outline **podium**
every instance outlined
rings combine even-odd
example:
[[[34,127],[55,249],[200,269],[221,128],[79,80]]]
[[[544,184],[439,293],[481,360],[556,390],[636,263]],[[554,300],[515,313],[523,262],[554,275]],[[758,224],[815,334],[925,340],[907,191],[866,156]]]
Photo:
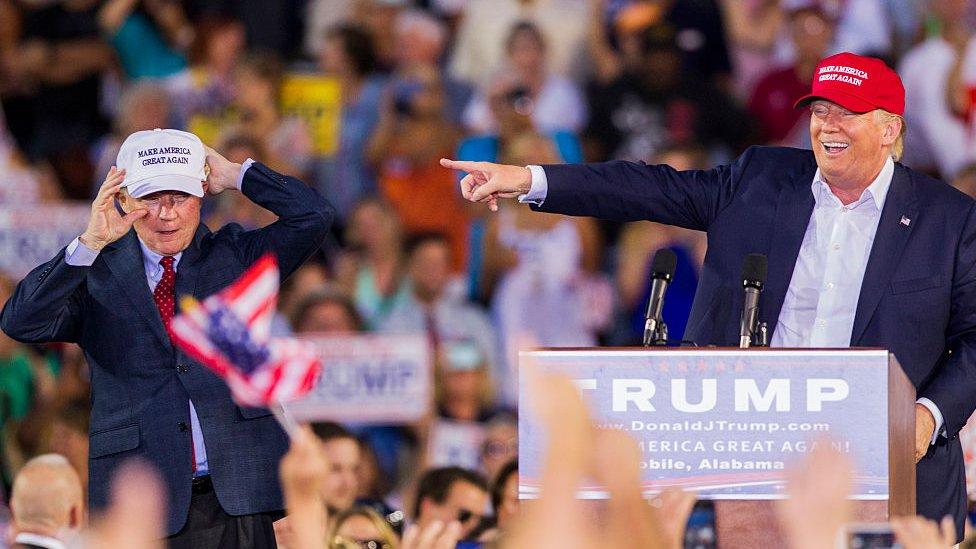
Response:
[[[697,491],[700,499],[714,500],[719,547],[754,547],[783,546],[775,525],[774,500],[785,497],[785,470],[818,443],[830,443],[851,456],[854,468],[855,521],[882,522],[890,517],[915,514],[915,389],[892,354],[880,349],[593,348],[524,350],[519,363],[530,360],[535,368],[568,376],[576,382],[596,421],[604,427],[625,430],[635,437],[642,448],[642,490],[649,497],[668,487]],[[521,391],[519,429],[520,498],[533,499],[538,493],[544,434],[528,412],[527,395]],[[598,500],[607,497],[599,485],[579,486],[578,498]]]

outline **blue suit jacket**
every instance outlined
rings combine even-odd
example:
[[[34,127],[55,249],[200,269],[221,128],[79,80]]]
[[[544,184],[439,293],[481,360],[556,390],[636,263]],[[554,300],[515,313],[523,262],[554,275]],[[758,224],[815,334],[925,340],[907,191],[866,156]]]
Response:
[[[961,538],[966,499],[962,453],[957,434],[976,407],[976,211],[973,200],[944,183],[896,165],[860,290],[851,339],[852,346],[881,347],[893,352],[920,395],[931,399],[943,413],[947,437],[931,448],[917,467],[918,512],[936,520],[947,514],[955,516]],[[621,162],[544,166],[550,188],[540,210],[624,221],[650,220],[708,232],[708,249],[684,338],[708,345],[738,346],[739,317],[743,304],[741,270],[747,253],[765,253],[769,258],[769,273],[758,316],[774,331],[814,203],[811,185],[817,167],[812,151],[782,148],[752,147],[730,165],[710,170],[678,172],[668,167]]]
[[[177,533],[186,521],[191,494],[192,462],[188,399],[193,401],[202,427],[214,489],[224,511],[236,516],[284,509],[278,479],[278,461],[288,447],[287,437],[268,409],[236,407],[223,380],[172,346],[148,287],[140,247],[134,230],[102,250],[91,267],[68,266],[64,251],[29,274],[19,285],[0,315],[0,326],[6,334],[22,342],[76,341],[85,351],[91,371],[91,413],[89,469],[89,500],[94,509],[107,504],[111,475],[123,461],[137,457],[156,467],[167,489],[167,535]],[[232,223],[213,233],[201,223],[178,265],[175,294],[206,297],[229,285],[254,261],[267,251],[276,253],[283,278],[300,266],[321,244],[334,217],[330,204],[307,185],[255,163],[245,173],[241,191],[251,200],[277,214],[280,220],[260,230],[247,231]]]

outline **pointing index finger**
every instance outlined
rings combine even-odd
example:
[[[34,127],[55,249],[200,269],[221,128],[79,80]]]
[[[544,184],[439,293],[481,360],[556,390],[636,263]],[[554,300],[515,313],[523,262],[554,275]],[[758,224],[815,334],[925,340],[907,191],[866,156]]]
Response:
[[[453,169],[470,173],[471,172],[480,170],[484,167],[482,162],[466,161],[460,161],[441,158],[440,165],[446,168]]]

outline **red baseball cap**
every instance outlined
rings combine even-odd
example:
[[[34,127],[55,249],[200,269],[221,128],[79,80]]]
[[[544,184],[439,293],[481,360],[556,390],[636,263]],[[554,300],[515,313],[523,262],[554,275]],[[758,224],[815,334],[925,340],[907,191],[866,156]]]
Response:
[[[899,115],[904,115],[905,91],[901,80],[896,72],[879,59],[843,52],[823,59],[815,70],[810,93],[797,100],[794,106],[798,108],[820,99],[835,103],[855,113],[862,113],[880,109]]]

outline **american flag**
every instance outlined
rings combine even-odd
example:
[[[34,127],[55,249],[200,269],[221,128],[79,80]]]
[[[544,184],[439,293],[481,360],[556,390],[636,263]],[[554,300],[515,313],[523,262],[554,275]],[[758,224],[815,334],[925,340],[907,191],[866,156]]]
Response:
[[[202,303],[189,296],[180,298],[181,313],[174,317],[170,325],[170,332],[174,342],[190,356],[211,369],[226,381],[236,402],[244,406],[266,406],[295,399],[304,395],[312,388],[321,368],[320,360],[311,348],[298,340],[287,338],[274,338],[270,336],[271,321],[276,307],[279,279],[277,263],[273,255],[265,254],[235,282],[220,292],[205,299]]]

